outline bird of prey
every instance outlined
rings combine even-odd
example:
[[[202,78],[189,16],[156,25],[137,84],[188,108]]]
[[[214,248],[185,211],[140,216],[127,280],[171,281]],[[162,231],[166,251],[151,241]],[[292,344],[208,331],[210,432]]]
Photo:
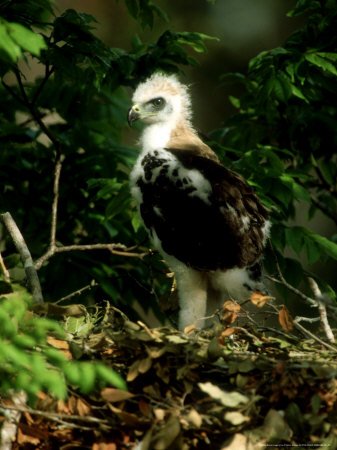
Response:
[[[214,152],[198,136],[191,123],[191,103],[188,87],[180,82],[176,76],[156,73],[136,87],[132,100],[133,104],[128,113],[129,124],[139,119],[146,124],[140,139],[141,150],[130,176],[131,192],[138,206],[140,215],[155,247],[162,255],[175,274],[177,282],[180,311],[179,316],[179,329],[184,330],[186,326],[193,324],[201,328],[205,326],[205,316],[218,308],[224,300],[231,298],[238,300],[248,299],[254,292],[266,293],[261,271],[261,260],[270,225],[266,208],[261,204],[252,187],[238,174],[223,166]]]

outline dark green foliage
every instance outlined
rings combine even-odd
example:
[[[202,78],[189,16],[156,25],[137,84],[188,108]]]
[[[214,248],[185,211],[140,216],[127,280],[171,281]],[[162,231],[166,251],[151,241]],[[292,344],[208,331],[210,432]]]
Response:
[[[250,61],[247,75],[239,74],[226,74],[222,79],[225,83],[236,81],[244,84],[246,93],[239,99],[232,98],[232,102],[239,112],[225,122],[225,127],[213,134],[225,148],[235,148],[235,153],[224,152],[230,157],[227,162],[244,175],[256,188],[265,204],[270,208],[273,225],[271,237],[274,247],[282,253],[288,245],[299,255],[304,251],[309,264],[328,258],[337,259],[337,246],[332,237],[328,239],[314,233],[303,227],[290,227],[288,220],[294,218],[300,201],[308,204],[308,221],[320,210],[337,225],[337,170],[336,157],[337,135],[336,131],[337,99],[337,39],[336,34],[337,12],[337,2],[329,0],[324,1],[300,0],[289,16],[311,11],[306,26],[289,37],[283,46],[261,53]],[[272,255],[268,255],[267,265],[271,266]]]
[[[25,82],[19,71],[4,58],[4,71],[13,71],[20,82],[10,88],[11,92],[1,87],[1,134],[0,138],[2,189],[1,198],[1,211],[11,211],[21,230],[35,259],[42,255],[49,242],[55,151],[64,157],[60,183],[57,240],[64,245],[120,242],[128,246],[144,241],[146,235],[139,225],[128,191],[128,175],[137,151],[122,144],[122,130],[125,125],[129,99],[122,86],[133,85],[157,69],[178,71],[177,64],[195,63],[183,46],[188,46],[198,51],[205,51],[204,40],[209,37],[196,33],[174,33],[167,30],[154,44],[144,44],[134,37],[132,50],[129,54],[123,49],[109,48],[92,33],[96,21],[92,16],[69,9],[45,29],[39,56],[37,50],[33,55],[38,58],[44,69],[44,75],[32,83]],[[89,283],[93,278],[100,282],[101,295],[107,295],[115,302],[131,303],[134,298],[147,300],[143,304],[149,305],[148,293],[153,290],[148,266],[101,252],[79,253],[58,257],[40,271],[45,298],[53,300]],[[40,116],[43,122],[50,113],[58,113],[57,123],[48,126],[50,140],[41,138],[43,130],[35,125],[32,115]],[[155,8],[148,2],[139,2],[139,12],[145,16],[147,8]],[[19,110],[26,116],[20,121],[13,120]],[[7,18],[14,14],[9,3],[5,9]],[[7,49],[13,63],[20,56]]]
[[[35,260],[45,253],[50,243],[55,167],[62,163],[61,178],[57,188],[58,206],[56,237],[56,245],[121,243],[129,248],[148,240],[131,201],[128,184],[129,173],[136,156],[136,149],[122,145],[122,134],[130,101],[124,87],[134,85],[157,69],[178,73],[178,64],[197,64],[184,47],[189,47],[198,52],[205,50],[204,41],[209,38],[203,34],[165,31],[155,43],[143,44],[136,35],[133,40],[131,53],[119,48],[110,48],[94,35],[96,20],[87,14],[69,10],[54,18],[50,2],[34,0],[0,2],[0,126],[0,213],[10,211],[20,229]],[[40,390],[50,391],[60,398],[66,395],[66,380],[86,393],[93,389],[98,381],[124,387],[123,381],[112,371],[99,364],[68,362],[57,350],[46,347],[46,335],[56,323],[36,318],[26,322],[23,315],[26,310],[24,290],[3,299],[0,308],[3,325],[0,330],[1,350],[0,357],[2,392],[11,387],[25,390],[32,397]],[[45,300],[54,301],[96,281],[96,287],[77,299],[87,304],[105,299],[129,307],[135,299],[143,303],[145,310],[151,306],[158,312],[156,298],[165,291],[165,282],[154,280],[153,271],[166,272],[158,256],[150,254],[143,259],[112,255],[107,249],[87,252],[70,252],[55,256],[38,271]],[[165,14],[150,1],[125,1],[129,12],[145,26],[152,26],[154,14],[165,18]],[[4,256],[7,269],[15,269],[12,277],[22,278],[23,268],[11,240],[6,239]],[[35,81],[27,81],[17,64],[21,58],[22,72],[29,73],[31,57],[38,61],[41,75]],[[0,294],[6,295],[8,288],[7,283],[3,283]]]

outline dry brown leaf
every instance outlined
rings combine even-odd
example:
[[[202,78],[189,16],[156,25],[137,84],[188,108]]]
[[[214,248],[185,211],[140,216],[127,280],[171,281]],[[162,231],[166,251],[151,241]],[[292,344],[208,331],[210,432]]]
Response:
[[[81,398],[79,398],[77,399],[77,403],[76,405],[78,414],[83,417],[85,416],[89,416],[91,413],[91,409],[89,404]]]
[[[17,444],[21,445],[29,443],[29,444],[37,446],[40,442],[40,439],[36,437],[31,436],[24,433],[21,428],[21,423],[20,425],[17,432],[17,441],[16,439]]]
[[[288,310],[287,310],[286,306],[283,305],[282,309],[279,312],[279,321],[284,331],[289,332],[293,330],[293,321]]]
[[[262,294],[258,292],[255,292],[251,295],[250,300],[255,306],[256,306],[260,308],[264,306],[267,301],[272,300],[273,300],[273,298],[267,295]]]
[[[139,370],[140,360],[136,360],[134,363],[133,362],[129,368],[129,369],[126,380],[128,382],[132,382],[139,374]]]
[[[187,335],[192,334],[194,331],[196,327],[196,324],[192,324],[184,328],[184,333]]]
[[[92,450],[117,450],[117,447],[115,443],[108,443],[101,442],[97,443],[94,443],[92,447]]]
[[[140,411],[144,416],[148,417],[152,417],[151,409],[149,403],[144,400],[145,399],[140,399],[138,403],[138,406]]]
[[[137,416],[136,414],[127,412],[122,410],[121,409],[114,406],[110,403],[107,404],[110,410],[119,417],[120,420],[124,422],[128,425],[135,427],[144,426],[144,423],[149,423],[148,419],[142,418]]]
[[[114,388],[106,388],[101,391],[101,396],[105,401],[112,402],[117,402],[126,400],[135,396],[133,394],[129,392]]]
[[[57,429],[52,432],[52,436],[56,439],[57,439],[63,442],[70,442],[73,444],[75,444],[73,433],[73,429],[64,428],[62,429]],[[64,444],[66,445],[60,447],[60,450],[63,449],[65,449],[67,444]]]
[[[72,355],[69,349],[69,345],[66,341],[54,338],[55,337],[48,336],[47,338],[47,342],[52,346],[55,348],[56,348],[62,352],[67,359],[72,359]]]
[[[223,337],[227,337],[235,333],[236,331],[236,329],[232,327],[229,327],[227,328],[221,332],[221,336]]]
[[[28,443],[28,442],[36,445],[36,444],[40,442],[40,440],[46,440],[49,436],[49,434],[48,429],[41,427],[33,426],[22,423],[20,423],[18,429],[18,443]]]
[[[62,400],[58,400],[57,403],[57,412],[63,413],[65,414],[69,414],[71,413],[69,409],[68,404]]]
[[[227,325],[231,324],[232,323],[236,320],[237,316],[237,314],[240,310],[240,305],[237,304],[230,300],[227,300],[223,305],[221,315],[221,320],[222,324]]]
[[[74,440],[72,439],[70,443],[65,444],[59,447],[59,450],[73,450],[77,448],[79,449],[83,448],[82,442],[79,440]]]
[[[143,374],[145,373],[151,368],[152,364],[152,359],[151,357],[147,357],[147,358],[141,360],[139,363],[138,371]]]
[[[71,396],[67,402],[68,408],[71,414],[76,414],[77,412],[76,403],[77,405],[77,400],[75,396]]]

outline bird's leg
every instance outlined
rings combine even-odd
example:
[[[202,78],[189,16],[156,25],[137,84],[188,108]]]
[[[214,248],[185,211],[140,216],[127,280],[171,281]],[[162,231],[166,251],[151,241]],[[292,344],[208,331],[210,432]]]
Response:
[[[207,279],[205,274],[193,269],[186,267],[175,272],[175,274],[177,281],[179,300],[180,309],[179,316],[179,329],[183,331],[187,325],[195,324],[199,328],[203,328],[204,324],[204,320],[198,320],[206,316],[207,292]]]

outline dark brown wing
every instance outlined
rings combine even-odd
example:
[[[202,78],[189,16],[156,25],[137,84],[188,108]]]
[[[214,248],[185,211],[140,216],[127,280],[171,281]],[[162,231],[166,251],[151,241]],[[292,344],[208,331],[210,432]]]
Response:
[[[263,228],[268,217],[268,211],[261,203],[253,188],[247,182],[242,176],[228,169],[215,160],[201,156],[192,151],[170,148],[166,149],[176,156],[186,169],[195,169],[201,172],[207,180],[211,183],[213,191],[213,195],[211,200],[215,208],[221,211],[226,227],[231,229],[231,234],[237,241],[240,251],[240,266],[250,265],[261,256],[264,246],[265,237]]]
[[[263,227],[267,217],[267,212],[250,186],[241,176],[227,169],[215,160],[195,154],[191,149],[187,150],[169,148],[165,150],[174,154],[184,168],[199,171],[208,181],[212,188],[207,200],[199,195],[198,186],[184,183],[184,178],[173,178],[169,176],[165,162],[144,159],[144,171],[149,175],[148,179],[139,178],[137,183],[142,193],[143,200],[140,206],[140,211],[146,227],[153,233],[155,231],[164,251],[188,265],[201,270],[213,270],[253,265],[261,256],[264,244]],[[161,173],[152,180],[150,172],[155,169]]]

